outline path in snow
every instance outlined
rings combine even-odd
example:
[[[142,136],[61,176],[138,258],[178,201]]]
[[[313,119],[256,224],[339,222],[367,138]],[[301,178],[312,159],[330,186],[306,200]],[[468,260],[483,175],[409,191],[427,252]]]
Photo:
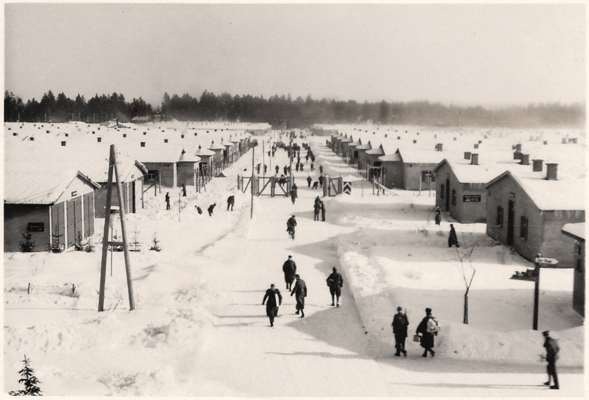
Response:
[[[228,392],[238,395],[279,395],[292,396],[351,395],[472,395],[483,394],[527,396],[578,394],[582,374],[561,374],[562,390],[557,394],[539,385],[544,379],[543,366],[515,366],[436,359],[423,359],[417,354],[412,354],[406,359],[396,359],[389,354],[375,353],[382,349],[372,344],[364,331],[360,317],[346,285],[343,291],[342,307],[336,309],[329,306],[330,300],[325,280],[331,268],[337,261],[333,237],[349,232],[351,228],[312,221],[312,200],[316,193],[299,186],[299,200],[294,207],[287,198],[260,197],[255,199],[254,218],[250,223],[248,212],[244,213],[235,231],[201,253],[210,260],[199,271],[211,291],[219,293],[219,300],[212,310],[215,316],[214,326],[205,342],[205,349],[196,363],[197,379],[204,381],[198,395],[214,395],[220,392],[208,382],[221,382]],[[306,317],[301,319],[294,315],[294,299],[285,292],[281,267],[288,254],[292,254],[310,292],[306,302]],[[261,302],[265,290],[272,281],[283,293],[284,301],[274,328],[270,328]],[[285,222],[290,213],[298,214],[297,240],[288,239],[285,229]]]

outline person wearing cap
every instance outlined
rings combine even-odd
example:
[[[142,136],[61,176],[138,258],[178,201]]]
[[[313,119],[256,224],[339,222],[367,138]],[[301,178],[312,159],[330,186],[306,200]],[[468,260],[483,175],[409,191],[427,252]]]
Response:
[[[407,352],[405,348],[405,343],[407,336],[408,327],[409,323],[407,315],[403,311],[401,306],[397,306],[397,312],[394,316],[392,323],[392,327],[395,340],[395,345],[396,351],[395,356],[400,356],[401,352],[406,358]]]
[[[435,355],[435,351],[433,351],[434,343],[434,337],[438,332],[438,323],[432,315],[432,308],[426,308],[425,311],[426,314],[418,326],[415,333],[421,335],[420,344],[425,350],[421,357],[427,357],[428,351],[433,358]]]
[[[294,281],[297,267],[296,264],[292,258],[292,255],[288,255],[288,259],[283,263],[283,265],[282,269],[284,274],[284,278],[286,283],[286,290],[291,290],[293,281]]]
[[[337,271],[336,267],[333,267],[332,272],[328,277],[326,281],[327,285],[329,288],[332,301],[331,306],[339,307],[339,301],[341,294],[341,289],[343,286],[343,278],[341,274]],[[333,303],[335,299],[335,304]]]
[[[547,361],[547,367],[548,381],[543,384],[548,386],[552,389],[559,389],[559,384],[556,367],[556,361],[558,360],[559,346],[556,339],[552,338],[549,331],[542,332],[544,339],[544,343],[543,345],[546,351],[546,355],[542,357]],[[553,385],[551,387],[551,380],[553,381]]]
[[[272,283],[265,293],[262,303],[262,305],[266,304],[266,313],[268,317],[270,322],[270,326],[273,327],[274,320],[278,313],[278,309],[282,302],[282,296],[280,292],[273,283]]]
[[[304,308],[305,298],[307,295],[307,290],[306,283],[302,280],[298,274],[295,275],[296,280],[295,284],[290,294],[295,295],[296,303],[296,312],[297,316],[300,313],[301,318],[304,318]]]

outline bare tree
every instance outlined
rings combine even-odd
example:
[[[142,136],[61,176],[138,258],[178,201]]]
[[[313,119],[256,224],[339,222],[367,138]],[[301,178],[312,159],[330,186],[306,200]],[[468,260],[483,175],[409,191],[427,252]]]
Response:
[[[476,242],[472,246],[463,250],[459,248],[455,248],[457,256],[460,266],[462,276],[465,286],[464,300],[463,307],[463,323],[468,325],[469,321],[468,298],[470,289],[476,273],[476,269],[472,265],[472,255],[476,246]],[[465,268],[465,263],[467,263],[470,271],[470,276],[468,273],[467,268]]]

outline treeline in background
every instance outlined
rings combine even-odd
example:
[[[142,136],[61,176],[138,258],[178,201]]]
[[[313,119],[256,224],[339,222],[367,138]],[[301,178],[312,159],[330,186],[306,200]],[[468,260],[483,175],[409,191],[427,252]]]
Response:
[[[161,104],[155,107],[138,97],[128,102],[122,94],[96,95],[88,100],[79,94],[72,100],[62,92],[56,96],[50,91],[44,94],[38,102],[35,98],[25,101],[7,90],[4,101],[4,111],[5,121],[12,122],[16,121],[37,122],[45,121],[60,122],[75,120],[90,122],[101,122],[114,119],[122,121],[146,121],[154,119],[203,120],[221,120],[251,122],[267,122],[276,127],[303,127],[318,123],[352,123],[369,122],[385,124],[406,124],[443,126],[566,127],[582,127],[585,122],[584,106],[580,104],[563,105],[558,103],[533,104],[490,109],[479,106],[458,106],[424,101],[402,102],[359,102],[352,100],[344,101],[329,99],[319,99],[284,96],[274,96],[267,98],[261,96],[220,94],[204,91],[199,98],[185,94],[181,96],[164,94]]]

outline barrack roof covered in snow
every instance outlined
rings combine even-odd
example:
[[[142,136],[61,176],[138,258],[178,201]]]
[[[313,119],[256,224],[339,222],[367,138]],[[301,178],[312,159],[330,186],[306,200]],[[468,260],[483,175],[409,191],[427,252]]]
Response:
[[[573,223],[565,224],[562,229],[562,232],[578,240],[585,240],[585,224],[586,223],[583,222],[579,223]]]
[[[488,188],[505,178],[510,177],[517,183],[539,209],[543,211],[560,211],[585,210],[584,192],[585,186],[585,179],[547,180],[537,174],[534,176],[521,176],[510,171],[506,171],[489,182],[486,186]]]
[[[99,189],[100,185],[81,172],[71,168],[67,169],[53,168],[37,164],[28,168],[16,168],[9,166],[5,166],[4,204],[29,204],[48,205],[53,204],[58,201],[68,187],[75,179],[79,179],[94,189]]]

